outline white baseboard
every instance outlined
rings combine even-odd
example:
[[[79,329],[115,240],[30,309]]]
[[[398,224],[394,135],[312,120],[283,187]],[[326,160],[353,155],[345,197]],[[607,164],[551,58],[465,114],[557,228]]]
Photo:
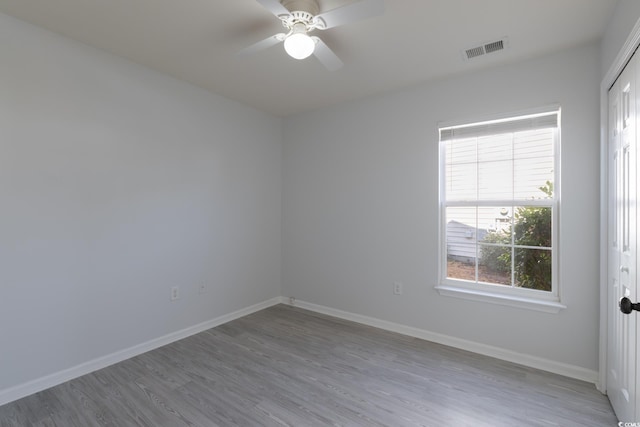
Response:
[[[357,314],[297,300],[292,304],[289,298],[282,298],[282,303],[295,306],[312,311],[398,333],[476,353],[534,368],[588,382],[598,384],[599,372],[568,364],[534,356],[476,342],[449,336],[421,329]]]
[[[598,372],[580,367],[462,339],[400,324],[297,300],[292,304],[288,297],[277,297],[265,301],[143,343],[81,364],[4,390],[0,390],[0,406],[95,371],[155,349],[228,322],[280,303],[297,306],[304,309],[406,335],[488,356],[596,384],[598,380]]]
[[[228,322],[283,302],[280,296],[266,301],[226,314],[202,323],[192,326],[114,353],[88,361],[79,365],[0,391],[0,406],[8,403],[95,371],[182,339]]]

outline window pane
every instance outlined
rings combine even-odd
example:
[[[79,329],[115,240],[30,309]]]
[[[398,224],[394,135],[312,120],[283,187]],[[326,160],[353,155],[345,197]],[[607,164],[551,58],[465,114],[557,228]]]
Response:
[[[463,200],[473,201],[477,199],[477,163],[473,163],[469,164],[446,164],[446,200],[452,201]]]
[[[475,281],[475,269],[477,253],[476,242],[478,231],[476,227],[476,207],[448,207],[446,211],[447,220],[446,227],[447,257],[447,277],[452,278]]]
[[[477,234],[476,222],[477,212],[477,207],[447,207],[446,212],[446,219],[447,223],[446,230],[446,234],[447,242],[454,244],[470,244],[475,245]]]
[[[552,209],[549,207],[523,207],[521,206],[516,208],[516,213],[514,223],[514,236],[516,245],[527,246],[537,246],[550,248],[552,245]]]
[[[540,158],[518,159],[514,160],[514,198],[522,200],[525,199],[549,199],[553,196],[541,189],[549,182],[553,182],[553,177],[554,161],[553,157],[538,157]]]
[[[535,130],[518,132],[514,134],[514,146],[513,151],[515,159],[519,159],[543,157],[553,157],[554,155],[553,147],[554,129],[539,129]]]
[[[447,259],[447,278],[476,282],[475,268],[474,264],[465,263],[451,259]]]
[[[546,291],[551,291],[552,269],[552,251],[543,249],[531,249],[515,248],[514,253],[515,281],[515,285],[519,287],[541,290]]]
[[[552,129],[539,129],[535,130],[514,133],[514,198],[519,199],[534,199],[551,198],[550,195],[540,190],[548,181],[553,183],[554,167],[554,162],[553,139],[556,132]]]
[[[511,245],[486,245],[480,244],[479,249],[480,255],[478,271],[478,280],[484,282],[492,284],[511,285],[512,274],[511,273]]]
[[[495,161],[478,163],[478,174],[479,178],[478,187],[478,200],[512,199],[513,195],[513,160],[504,160],[502,161]]]
[[[463,139],[448,141],[446,145],[446,164],[477,163],[477,150],[476,148],[477,138],[470,138],[468,139]]]
[[[513,208],[505,206],[493,206],[489,207],[483,206],[477,208],[478,226],[479,231],[478,236],[478,241],[484,241],[486,235],[498,232],[507,233],[507,239],[508,243],[511,243],[511,239],[509,234],[511,229],[512,215]],[[485,233],[483,234],[480,230],[481,230]]]
[[[513,158],[513,135],[509,133],[506,134],[494,135],[478,138],[478,162],[483,162],[501,160],[509,160]]]
[[[482,282],[493,284],[511,285],[512,276],[511,271],[511,248],[512,240],[511,233],[512,207],[478,207],[478,219],[479,227],[484,226],[481,224],[487,224],[486,231],[481,237],[480,242],[485,243],[479,245],[479,255],[478,280]]]

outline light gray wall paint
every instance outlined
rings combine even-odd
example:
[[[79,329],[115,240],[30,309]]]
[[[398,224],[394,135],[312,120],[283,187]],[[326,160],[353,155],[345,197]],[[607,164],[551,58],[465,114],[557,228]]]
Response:
[[[284,122],[283,195],[283,295],[314,303],[594,370],[598,370],[598,343],[599,117],[598,98],[599,76],[599,48],[593,45],[518,64],[447,79],[389,94],[286,118]],[[560,283],[563,302],[569,307],[556,315],[440,296],[434,289],[438,278],[438,122],[469,119],[554,104],[562,106],[562,198],[560,226]],[[404,296],[392,296],[392,282],[404,282]]]
[[[280,295],[281,243],[281,166],[282,120],[133,64],[0,14],[0,203],[0,390],[121,350]],[[181,300],[170,303],[170,287],[181,286]],[[199,283],[206,283],[206,294],[198,294]]]
[[[607,73],[627,39],[631,31],[640,17],[640,1],[636,0],[619,0],[614,11],[614,13],[606,29],[605,33],[601,42],[602,47],[601,75],[603,76]]]

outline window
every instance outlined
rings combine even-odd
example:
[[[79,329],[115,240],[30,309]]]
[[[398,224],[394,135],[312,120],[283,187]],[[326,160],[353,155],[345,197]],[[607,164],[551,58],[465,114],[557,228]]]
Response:
[[[557,280],[558,248],[557,240],[559,175],[558,170],[559,129],[560,111],[556,110],[496,120],[440,128],[441,178],[441,279],[438,287],[441,292],[459,291],[467,295],[486,298],[496,297],[503,302],[507,300],[552,302],[545,307],[559,309]]]

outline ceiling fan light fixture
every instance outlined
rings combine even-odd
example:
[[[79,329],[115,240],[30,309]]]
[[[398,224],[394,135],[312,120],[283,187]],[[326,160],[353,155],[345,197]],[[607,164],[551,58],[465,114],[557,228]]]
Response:
[[[296,24],[292,30],[294,32],[286,38],[284,42],[284,47],[287,54],[293,58],[300,60],[304,59],[310,56],[314,51],[316,42],[311,37],[306,34],[306,27],[302,24]]]

